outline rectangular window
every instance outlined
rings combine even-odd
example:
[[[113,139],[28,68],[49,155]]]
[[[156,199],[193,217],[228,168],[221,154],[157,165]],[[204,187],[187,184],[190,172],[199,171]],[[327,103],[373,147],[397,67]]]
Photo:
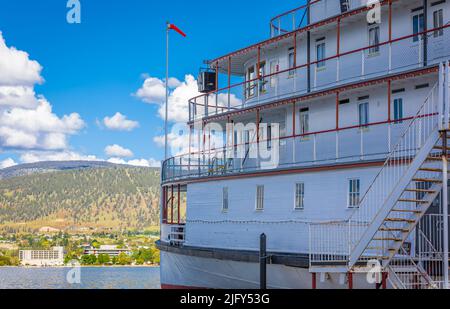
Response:
[[[269,124],[267,127],[267,150],[270,150],[272,147],[272,128]]]
[[[300,110],[300,135],[304,135],[309,133],[309,108],[304,108]]]
[[[341,13],[344,13],[350,10],[350,5],[349,0],[340,0],[341,8]]]
[[[260,93],[265,93],[267,90],[266,85],[267,83],[265,78],[266,74],[266,62],[261,62],[259,67],[260,71],[260,75],[259,89]]]
[[[436,11],[433,14],[433,24],[435,29],[438,28],[443,27],[443,10],[441,9]],[[443,36],[444,33],[444,29],[441,29],[434,31],[434,35],[435,39],[437,37]]]
[[[359,105],[359,125],[362,126],[367,126],[369,123],[369,103],[362,103],[360,104]]]
[[[323,60],[326,58],[325,46],[326,48],[325,42],[321,42],[316,44],[316,54],[317,64],[317,68],[321,68],[325,67],[326,63],[327,62]]]
[[[350,179],[349,182],[348,202],[348,207],[351,208],[355,208],[359,207],[360,199],[360,180],[358,179]]]
[[[394,100],[394,121],[397,123],[401,123],[401,121],[403,118],[403,99],[401,98],[399,98]]]
[[[250,66],[252,67],[248,68],[247,75],[247,98],[250,98],[254,96],[255,94],[255,87],[256,87],[254,79],[256,78],[256,74],[254,66]]]
[[[424,30],[424,15],[425,14],[421,13],[413,16],[413,33],[415,36],[413,38],[413,42],[418,42],[420,37],[419,35],[415,35],[417,34],[422,33]]]
[[[305,189],[304,183],[297,183],[296,185],[295,204],[295,209],[298,210],[302,210],[304,209],[304,205]]]
[[[272,60],[270,63],[270,85],[273,89],[274,88],[277,86],[277,77],[276,73],[277,73],[279,68],[278,61],[279,60]]]
[[[380,27],[378,26],[371,26],[369,29],[369,46],[373,46],[369,49],[369,54],[374,54],[379,52],[380,48],[379,46],[380,42]]]
[[[264,210],[264,186],[259,185],[258,187],[257,185],[256,200],[256,210]]]
[[[222,196],[222,210],[223,212],[227,212],[229,208],[228,188],[229,187],[224,187],[223,189]]]
[[[289,51],[288,58],[289,72],[289,77],[291,77],[295,75],[295,70],[293,70],[295,67],[295,53],[294,48],[290,48]]]

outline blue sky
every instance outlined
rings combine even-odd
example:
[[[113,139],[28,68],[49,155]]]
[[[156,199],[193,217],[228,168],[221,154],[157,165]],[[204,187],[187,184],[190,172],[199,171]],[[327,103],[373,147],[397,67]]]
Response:
[[[8,47],[14,47],[29,54],[29,58],[38,62],[43,68],[41,75],[45,82],[35,87],[36,94],[43,94],[53,108],[53,113],[60,117],[77,112],[85,123],[84,127],[68,137],[67,150],[84,155],[93,155],[100,159],[108,159],[104,148],[109,145],[119,145],[133,152],[133,156],[126,159],[163,159],[163,149],[155,144],[153,138],[163,134],[163,122],[158,114],[159,105],[147,103],[133,95],[144,83],[143,74],[162,79],[165,75],[165,22],[169,20],[177,25],[189,35],[185,39],[173,33],[171,39],[171,76],[183,81],[186,74],[196,75],[204,59],[210,59],[267,38],[269,34],[269,20],[273,16],[302,4],[302,1],[284,0],[270,0],[248,1],[237,0],[219,1],[181,1],[117,0],[113,1],[95,0],[80,0],[82,23],[74,25],[66,23],[66,0],[0,0],[0,29]],[[139,122],[140,126],[131,131],[113,131],[96,124],[97,120],[101,122],[105,117],[111,117],[119,112],[130,120]],[[35,150],[16,147],[2,147],[1,160],[9,158],[20,164],[23,153]]]

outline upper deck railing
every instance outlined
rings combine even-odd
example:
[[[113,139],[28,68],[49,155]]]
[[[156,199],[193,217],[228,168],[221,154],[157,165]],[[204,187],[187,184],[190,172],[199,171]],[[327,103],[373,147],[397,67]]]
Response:
[[[226,113],[307,94],[309,92],[316,92],[333,87],[371,79],[389,74],[393,74],[415,69],[442,61],[450,56],[450,23],[445,25],[422,32],[384,41],[377,44],[348,51],[339,51],[334,55],[318,61],[311,61],[289,68],[283,68],[274,73],[268,73],[262,72],[261,76],[225,87],[193,98],[189,100],[189,119],[191,123],[209,117],[222,115]]]
[[[309,4],[303,5],[299,7],[281,14],[271,19],[270,24],[270,34],[272,38],[291,32],[306,26],[310,23],[313,23],[334,16],[366,6],[368,2],[367,0],[326,1],[322,0],[311,0]]]

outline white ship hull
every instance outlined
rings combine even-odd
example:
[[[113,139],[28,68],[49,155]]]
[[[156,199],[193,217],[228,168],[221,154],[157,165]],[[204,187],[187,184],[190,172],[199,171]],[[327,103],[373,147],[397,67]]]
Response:
[[[166,252],[161,252],[161,285],[163,289],[259,289],[259,264],[214,259],[189,256]],[[308,269],[291,267],[280,265],[267,265],[267,287],[270,289],[313,289],[313,276]],[[325,278],[316,277],[316,289],[349,289],[348,279],[344,276],[337,274],[330,274]],[[376,289],[376,284],[367,284],[367,279],[365,274],[353,274],[353,288],[358,289]]]

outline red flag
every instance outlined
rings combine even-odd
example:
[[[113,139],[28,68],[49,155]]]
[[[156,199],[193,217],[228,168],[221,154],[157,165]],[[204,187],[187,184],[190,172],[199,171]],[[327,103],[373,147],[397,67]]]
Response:
[[[168,27],[168,29],[173,30],[177,32],[184,37],[186,37],[186,34],[176,26],[177,25],[171,24],[169,22]]]

